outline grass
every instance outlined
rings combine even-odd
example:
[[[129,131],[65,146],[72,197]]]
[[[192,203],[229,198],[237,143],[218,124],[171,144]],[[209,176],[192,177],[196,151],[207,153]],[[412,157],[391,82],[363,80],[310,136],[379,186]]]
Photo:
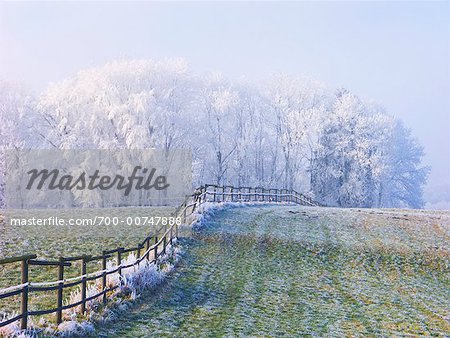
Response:
[[[160,289],[143,296],[143,300],[130,311],[123,313],[115,323],[97,328],[100,336],[117,337],[132,337],[153,335],[168,336],[293,336],[308,335],[331,336],[395,336],[408,335],[446,336],[450,331],[450,213],[415,212],[400,210],[384,210],[326,209],[291,206],[262,206],[247,208],[235,208],[219,211],[194,236],[181,240],[185,255],[176,271]]]
[[[134,247],[153,231],[162,225],[138,224],[134,223],[130,225],[125,224],[127,217],[169,217],[175,208],[169,207],[142,207],[140,208],[90,209],[56,210],[40,210],[18,211],[11,212],[2,222],[0,218],[0,258],[16,256],[31,253],[37,254],[39,259],[57,260],[59,256],[69,257],[84,254],[97,255],[103,251],[120,247]],[[57,216],[67,220],[71,218],[82,219],[98,216],[117,217],[125,223],[116,224],[91,226],[86,225],[72,226],[67,224],[62,226],[55,225],[39,226],[26,225],[12,227],[7,217],[28,218],[34,217],[43,219],[51,216]],[[0,289],[10,286],[20,284],[20,263],[0,266]],[[31,295],[29,310],[39,310],[53,308],[56,304],[56,292],[44,292]],[[29,276],[30,280],[36,282],[57,280],[57,267],[31,266]],[[0,300],[0,314],[4,312],[19,311],[20,298],[16,297]],[[68,278],[80,275],[81,266],[79,261],[73,263],[72,267],[65,269],[65,277]],[[101,270],[101,262],[93,262],[88,264],[88,272]],[[68,296],[74,290],[68,289],[64,292]]]

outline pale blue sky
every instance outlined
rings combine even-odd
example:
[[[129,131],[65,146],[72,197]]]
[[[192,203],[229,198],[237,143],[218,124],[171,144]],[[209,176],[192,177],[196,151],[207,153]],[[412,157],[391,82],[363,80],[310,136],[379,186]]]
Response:
[[[426,161],[433,166],[429,185],[450,184],[450,2],[444,2],[255,2],[251,3],[235,2],[162,3],[148,2],[14,3],[0,3],[0,77],[24,82],[37,92],[45,88],[49,82],[62,80],[82,68],[102,64],[112,59],[142,57],[159,58],[180,56],[186,58],[195,72],[216,70],[235,78],[244,77],[257,81],[277,72],[309,76],[333,86],[345,86],[364,98],[374,100],[384,105],[390,113],[402,118],[424,145],[427,154]]]

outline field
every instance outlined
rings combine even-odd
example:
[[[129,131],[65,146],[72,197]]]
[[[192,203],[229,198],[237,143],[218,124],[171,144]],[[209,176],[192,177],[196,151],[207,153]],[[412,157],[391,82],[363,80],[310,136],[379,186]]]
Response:
[[[134,247],[153,231],[162,225],[140,224],[134,223],[127,225],[127,218],[138,219],[142,221],[146,218],[169,217],[175,208],[170,207],[141,207],[138,208],[92,209],[50,210],[11,211],[3,221],[0,218],[0,258],[16,256],[32,253],[37,254],[39,259],[57,260],[59,256],[67,257],[85,254],[96,255],[101,254],[102,250],[107,250],[119,247]],[[0,266],[0,289],[10,286],[20,284],[20,263]],[[36,218],[43,219],[53,216],[63,218],[66,222],[65,226],[50,224],[43,226],[32,225],[10,226],[9,217],[24,219]],[[56,301],[56,292],[44,292],[32,297],[30,301],[30,309],[36,310],[55,307]],[[57,267],[30,267],[30,280],[36,282],[57,280]],[[69,219],[86,220],[92,219],[96,216],[105,217],[111,219],[115,217],[124,223],[106,225],[104,221],[102,225],[67,225]],[[16,301],[0,300],[0,313],[7,311],[19,311],[19,297]],[[65,278],[74,277],[81,274],[79,261],[72,267],[65,269]],[[88,272],[101,270],[100,262],[88,264]]]
[[[219,211],[191,237],[182,239],[184,255],[178,267],[163,286],[145,295],[130,310],[120,314],[117,322],[98,328],[100,336],[115,337],[133,337],[153,335],[170,336],[295,336],[303,335],[336,336],[380,336],[419,335],[444,336],[450,334],[450,214],[446,212],[388,210],[315,208],[294,206],[260,206],[241,208],[232,208]]]
[[[29,219],[33,217],[41,219],[52,217],[62,218],[66,221],[64,225],[57,225],[51,224],[39,226],[35,225],[11,226],[6,220],[0,223],[0,230],[2,234],[0,241],[0,258],[14,256],[29,253],[35,253],[41,258],[56,258],[60,256],[72,256],[82,254],[99,254],[102,250],[115,248],[119,246],[134,246],[149,234],[155,227],[147,223],[138,225],[134,222],[127,224],[127,218],[131,218],[133,222],[136,216],[142,221],[147,217],[168,217],[175,209],[171,207],[147,207],[133,208],[125,207],[123,208],[99,209],[42,210],[24,210],[12,211],[8,214],[9,218]],[[67,225],[69,219],[88,221],[96,217],[99,219],[94,227],[88,224],[80,225]],[[114,218],[123,223],[114,225],[111,221],[107,226],[106,219],[112,220]],[[100,217],[105,217],[100,225]]]

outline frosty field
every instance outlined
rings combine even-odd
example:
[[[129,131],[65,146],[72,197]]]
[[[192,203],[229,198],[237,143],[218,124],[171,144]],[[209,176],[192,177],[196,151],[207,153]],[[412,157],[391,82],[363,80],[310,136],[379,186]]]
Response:
[[[34,217],[42,219],[57,215],[66,219],[91,219],[97,216],[112,218],[116,217],[120,220],[124,220],[125,224],[79,225],[54,225],[38,226],[34,225],[11,226],[7,220],[2,221],[2,216],[0,216],[0,258],[16,256],[32,253],[37,254],[39,259],[57,260],[59,256],[68,257],[86,254],[95,256],[101,254],[103,250],[108,250],[120,247],[134,247],[154,230],[161,227],[147,224],[126,224],[127,217],[138,218],[142,220],[146,217],[169,217],[175,208],[169,207],[141,207],[139,208],[90,209],[50,210],[24,210],[11,212],[10,216],[28,218]],[[0,289],[10,286],[20,284],[20,263],[0,265]],[[30,267],[30,280],[36,282],[57,280],[57,267]],[[56,292],[45,292],[34,295],[30,300],[32,309],[40,309],[53,307],[56,303]],[[0,314],[4,311],[19,311],[19,297],[16,302],[0,300]],[[73,263],[72,267],[66,268],[66,277],[74,277],[80,275],[80,261]],[[101,262],[88,264],[88,272],[101,270]]]
[[[135,337],[152,335],[171,336],[298,336],[304,334],[327,336],[357,335],[362,336],[425,335],[445,336],[450,333],[450,213],[443,212],[389,210],[316,208],[293,206],[262,206],[220,210],[190,237],[181,240],[184,256],[175,271],[160,288],[142,296],[140,301],[119,315],[116,322],[98,328],[100,336],[117,337]]]
[[[60,256],[73,256],[83,254],[100,254],[102,250],[112,249],[121,246],[129,247],[134,246],[145,238],[155,227],[149,224],[126,223],[128,217],[133,221],[137,217],[142,221],[147,217],[169,217],[176,208],[168,207],[123,207],[125,208],[91,209],[47,210],[22,210],[10,212],[10,217],[29,219],[33,217],[43,219],[54,216],[66,219],[73,219],[81,221],[92,220],[97,216],[111,219],[116,218],[120,223],[115,225],[111,222],[93,225],[68,225],[47,225],[43,226],[31,225],[12,226],[5,220],[3,223],[0,215],[0,258],[14,256],[29,253],[35,253],[41,258],[51,259]]]

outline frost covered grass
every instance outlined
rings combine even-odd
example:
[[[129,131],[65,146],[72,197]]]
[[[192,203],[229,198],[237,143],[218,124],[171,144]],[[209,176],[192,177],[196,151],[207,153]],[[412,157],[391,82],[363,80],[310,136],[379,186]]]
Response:
[[[134,224],[129,225],[125,222],[116,224],[112,222],[108,225],[104,224],[92,226],[88,225],[63,225],[19,225],[11,226],[7,220],[3,221],[0,215],[0,229],[3,235],[0,239],[0,257],[9,257],[29,253],[36,253],[39,257],[48,258],[54,258],[60,256],[71,256],[90,253],[99,254],[102,249],[123,246],[133,246],[147,236],[155,227],[148,224]],[[171,207],[124,207],[122,208],[50,210],[20,210],[8,212],[8,217],[32,219],[32,217],[44,219],[52,216],[67,219],[92,219],[96,216],[107,217],[111,218],[116,217],[120,220],[124,220],[128,217],[168,217],[175,209]]]
[[[88,301],[86,305],[86,313],[82,315],[80,307],[76,307],[63,312],[63,322],[57,326],[42,316],[36,323],[32,318],[29,330],[23,331],[19,330],[18,321],[0,329],[0,337],[21,337],[25,338],[36,337],[79,337],[96,336],[95,323],[107,323],[115,320],[131,306],[132,302],[139,298],[142,293],[152,289],[161,283],[179,260],[181,253],[181,247],[177,245],[175,238],[172,244],[167,246],[165,255],[161,256],[155,264],[143,261],[136,265],[122,270],[122,276],[117,273],[109,276],[108,286],[120,286],[108,295],[109,301],[106,307],[102,304],[101,297]],[[100,283],[90,283],[87,289],[87,297],[97,294],[101,289]],[[81,300],[81,290],[77,289],[71,293],[66,303],[74,303]],[[134,254],[130,254],[123,262],[128,265],[136,262],[137,258]],[[114,267],[114,262],[108,262],[108,267]],[[5,315],[5,319],[9,318]]]
[[[99,255],[103,250],[121,247],[130,247],[135,246],[158,227],[144,224],[138,225],[114,224],[98,226],[50,226],[19,226],[13,227],[6,222],[0,222],[0,258],[9,257],[29,253],[36,253],[39,258],[57,260],[59,256],[69,257],[84,254]],[[143,207],[139,208],[91,209],[56,211],[45,210],[19,211],[16,216],[45,218],[51,216],[59,215],[65,219],[74,218],[80,219],[101,216],[118,217],[122,219],[129,217],[144,217],[169,216],[174,209],[170,207]],[[20,284],[20,263],[0,266],[0,289],[10,286]],[[30,310],[38,310],[54,308],[56,304],[56,292],[43,292],[31,294],[29,306]],[[30,267],[29,277],[31,281],[36,282],[57,280],[57,267]],[[14,311],[19,312],[20,298],[16,296],[5,300],[0,300],[0,313]],[[73,262],[73,266],[65,269],[65,279],[80,275],[80,261]],[[101,262],[88,263],[88,272],[101,271]],[[65,291],[66,301],[70,295],[76,293],[76,288]]]
[[[137,307],[126,313],[112,325],[102,326],[99,333],[112,337],[137,337],[151,334],[173,336],[298,336],[302,335],[325,336],[446,336],[450,331],[450,273],[449,269],[450,241],[450,213],[442,212],[399,210],[312,208],[293,206],[257,206],[241,208],[231,208],[221,204],[221,210],[211,208],[192,238],[182,238],[185,254],[178,267],[158,293],[149,296]]]

